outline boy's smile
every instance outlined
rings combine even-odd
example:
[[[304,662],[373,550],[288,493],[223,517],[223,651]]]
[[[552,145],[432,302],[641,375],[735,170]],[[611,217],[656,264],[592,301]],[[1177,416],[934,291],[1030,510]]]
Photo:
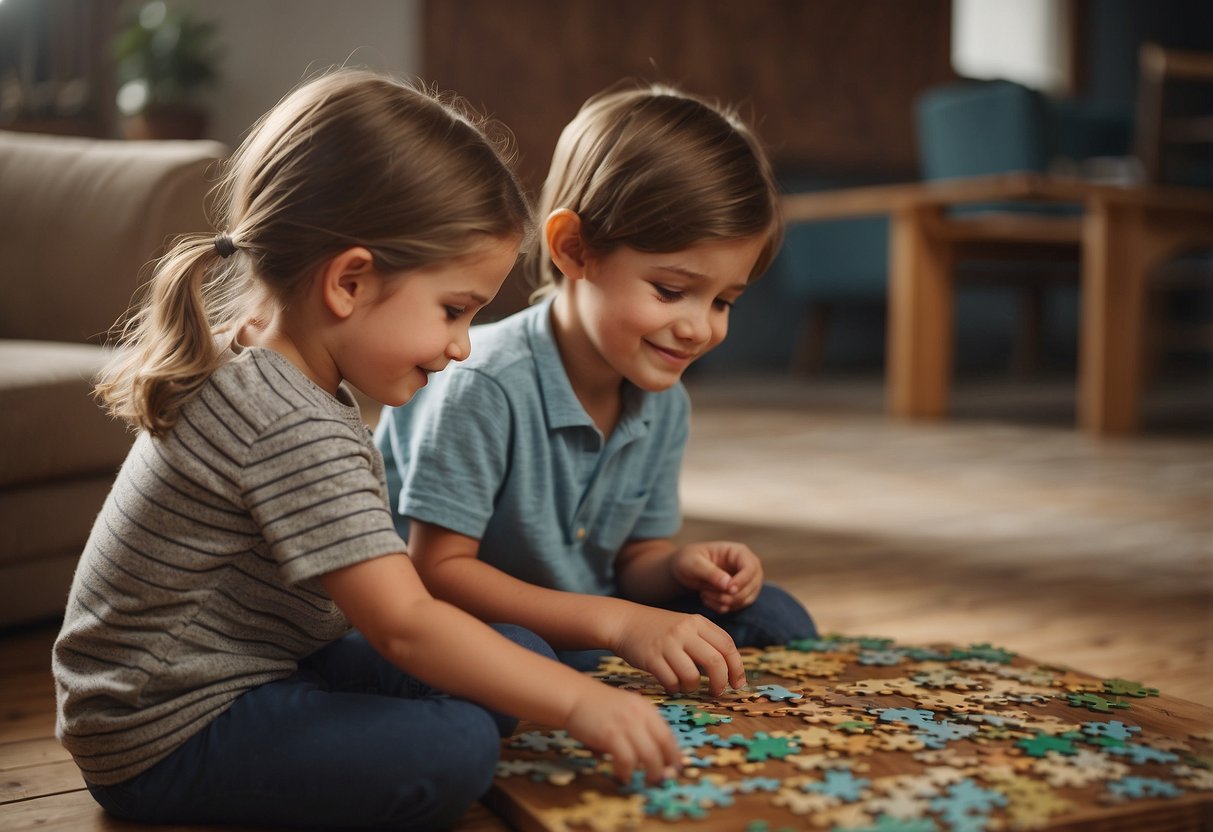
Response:
[[[560,342],[573,388],[615,386],[624,378],[648,392],[667,389],[678,381],[689,365],[722,342],[727,333],[729,309],[741,294],[765,241],[759,237],[737,240],[705,241],[673,253],[647,253],[624,247],[602,255],[588,256],[583,279],[567,281],[564,290],[570,293],[568,343]]]

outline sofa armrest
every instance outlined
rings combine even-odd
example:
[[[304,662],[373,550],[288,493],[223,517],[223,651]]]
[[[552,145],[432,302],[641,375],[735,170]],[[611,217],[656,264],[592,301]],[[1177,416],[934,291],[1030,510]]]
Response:
[[[171,239],[179,234],[210,229],[204,206],[217,165],[228,154],[224,145],[211,141],[136,142],[45,136],[0,131],[0,226],[5,239],[0,255],[0,337],[98,343],[118,317],[128,308],[148,262],[163,253]]]

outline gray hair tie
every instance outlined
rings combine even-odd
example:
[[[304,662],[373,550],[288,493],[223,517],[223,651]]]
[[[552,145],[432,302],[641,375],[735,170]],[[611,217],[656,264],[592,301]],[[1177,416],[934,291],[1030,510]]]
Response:
[[[228,233],[222,233],[215,236],[213,243],[215,250],[222,258],[226,259],[237,252],[237,247]]]

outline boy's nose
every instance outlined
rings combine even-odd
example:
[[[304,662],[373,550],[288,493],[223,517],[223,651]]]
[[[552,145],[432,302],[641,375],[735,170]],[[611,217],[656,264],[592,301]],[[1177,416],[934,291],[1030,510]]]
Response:
[[[674,333],[679,339],[696,343],[706,342],[711,336],[711,326],[709,315],[705,312],[697,310],[681,316],[674,326]]]

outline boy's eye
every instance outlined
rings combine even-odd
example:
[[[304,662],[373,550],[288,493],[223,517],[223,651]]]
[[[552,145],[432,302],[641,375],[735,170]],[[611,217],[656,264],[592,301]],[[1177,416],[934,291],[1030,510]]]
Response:
[[[452,320],[456,320],[463,316],[466,311],[466,307],[459,307],[447,305],[445,308],[448,318]]]
[[[658,284],[653,284],[654,288],[663,300],[671,301],[679,299],[683,296],[683,292]]]
[[[723,311],[728,310],[733,308],[735,302],[726,300],[722,298],[716,298],[713,302],[714,307],[718,310]]]

